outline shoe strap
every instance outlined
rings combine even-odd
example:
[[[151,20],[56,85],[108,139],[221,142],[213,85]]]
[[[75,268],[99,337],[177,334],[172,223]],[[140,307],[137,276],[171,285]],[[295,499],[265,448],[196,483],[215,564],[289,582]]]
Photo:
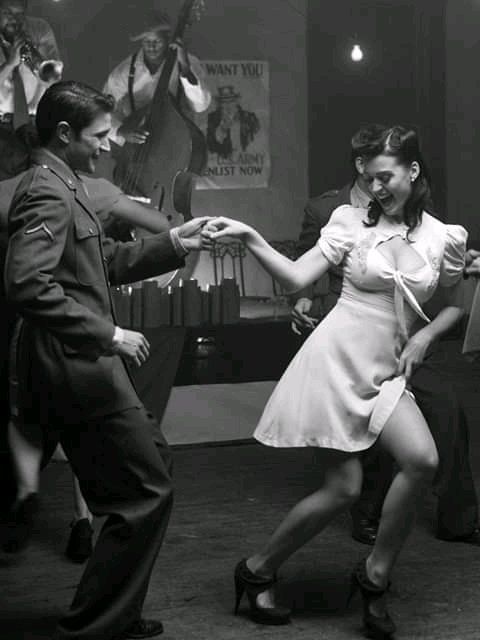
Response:
[[[240,578],[252,589],[259,588],[259,592],[263,591],[270,587],[277,582],[277,577],[275,573],[273,577],[268,577],[260,576],[252,572],[248,567],[246,563],[246,560],[242,560],[237,567],[237,571]]]

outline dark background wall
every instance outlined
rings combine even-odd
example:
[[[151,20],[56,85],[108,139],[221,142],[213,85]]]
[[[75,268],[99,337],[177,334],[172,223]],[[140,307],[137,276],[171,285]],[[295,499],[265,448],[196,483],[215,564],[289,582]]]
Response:
[[[445,199],[445,124],[444,120],[445,88],[444,74],[445,64],[444,0],[338,0],[326,3],[310,0],[307,28],[309,99],[309,140],[310,191],[312,195],[342,184],[350,178],[348,159],[350,138],[353,132],[365,123],[401,124],[415,127],[420,133],[426,158],[433,176],[435,201],[440,214],[444,215]],[[354,63],[349,56],[352,46],[357,41],[362,47],[366,57],[360,62]]]
[[[450,221],[462,223],[469,231],[471,246],[480,247],[479,169],[480,165],[480,128],[479,124],[480,102],[479,64],[480,58],[480,0],[447,0],[446,25],[447,52],[446,61],[446,159],[448,190],[448,217]]]

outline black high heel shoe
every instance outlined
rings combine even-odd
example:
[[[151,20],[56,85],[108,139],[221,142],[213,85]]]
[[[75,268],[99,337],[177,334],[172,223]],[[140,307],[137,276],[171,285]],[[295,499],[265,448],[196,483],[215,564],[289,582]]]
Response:
[[[290,615],[291,611],[286,607],[277,606],[268,608],[259,606],[257,602],[257,596],[271,587],[276,581],[276,577],[270,578],[261,577],[251,572],[247,566],[245,558],[237,564],[235,571],[235,584],[236,600],[234,613],[237,615],[242,596],[246,592],[249,601],[250,609],[250,616],[256,623],[267,625],[282,625],[290,623]]]
[[[370,605],[381,598],[390,587],[390,582],[385,589],[376,585],[369,579],[366,569],[366,560],[364,559],[357,563],[351,575],[351,588],[347,603],[348,605],[359,588],[362,597],[363,605],[363,622],[368,636],[377,640],[385,640],[389,638],[395,633],[396,626],[387,611],[384,616],[377,616],[370,611]]]

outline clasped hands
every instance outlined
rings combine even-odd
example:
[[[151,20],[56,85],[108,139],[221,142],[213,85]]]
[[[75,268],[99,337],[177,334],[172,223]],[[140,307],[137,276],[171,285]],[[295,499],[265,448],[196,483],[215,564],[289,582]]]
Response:
[[[251,230],[250,226],[237,220],[221,216],[209,220],[202,231],[202,236],[207,240],[211,242],[215,241],[223,237],[229,237],[244,241]]]

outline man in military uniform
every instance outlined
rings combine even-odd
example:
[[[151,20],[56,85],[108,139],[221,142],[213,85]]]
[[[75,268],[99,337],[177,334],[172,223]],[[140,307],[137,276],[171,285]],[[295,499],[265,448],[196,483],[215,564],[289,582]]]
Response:
[[[100,223],[78,172],[92,173],[110,129],[114,99],[78,82],[60,82],[47,89],[38,106],[36,122],[42,147],[34,153],[35,166],[24,175],[16,191],[9,214],[9,241],[5,269],[6,297],[23,319],[18,341],[17,371],[19,395],[17,405],[22,424],[39,424],[60,441],[78,479],[92,514],[107,517],[68,613],[58,624],[54,640],[81,639],[145,638],[156,636],[163,630],[161,621],[141,619],[141,612],[153,566],[166,529],[172,505],[171,456],[159,426],[137,397],[126,363],[139,367],[149,356],[149,345],[143,334],[117,327],[109,286],[147,278],[182,266],[188,249],[201,247],[199,233],[207,218],[188,222],[182,235],[176,229],[131,243],[116,242],[102,235]]]
[[[437,519],[437,537],[444,540],[461,541],[480,546],[480,534],[478,522],[478,502],[469,461],[468,427],[464,412],[454,391],[445,376],[445,368],[439,348],[431,352],[410,379],[410,386],[433,435],[440,457],[440,468],[437,479],[436,492],[438,496]],[[374,125],[359,130],[351,139],[351,161],[354,172],[354,180],[339,190],[332,190],[312,199],[307,203],[298,245],[300,254],[305,253],[315,244],[334,210],[341,205],[350,204],[356,207],[367,208],[371,199],[368,188],[362,177],[362,150],[367,149],[370,140],[375,139],[383,125]],[[392,458],[375,446],[364,455],[364,476],[361,497],[351,510],[352,520],[352,537],[365,544],[374,544],[384,498],[392,479]],[[330,267],[328,274],[314,285],[300,291],[293,296],[292,327],[297,333],[308,332],[333,308],[341,292],[343,275],[340,265]]]

